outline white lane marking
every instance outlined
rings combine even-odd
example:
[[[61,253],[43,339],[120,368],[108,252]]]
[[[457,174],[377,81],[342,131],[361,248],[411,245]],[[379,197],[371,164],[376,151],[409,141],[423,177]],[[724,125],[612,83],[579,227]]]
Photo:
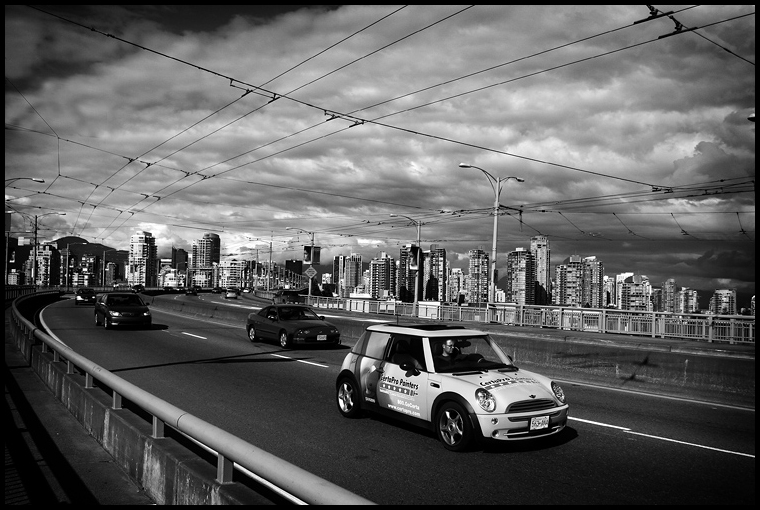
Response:
[[[331,368],[327,365],[325,365],[307,361],[303,360],[300,360],[287,356],[275,354],[272,354],[272,356],[279,357],[285,359],[287,359],[304,363],[320,367],[327,368]]]
[[[568,417],[568,419],[582,422],[590,424],[617,429],[625,431],[630,431],[630,429],[625,427],[617,426],[609,424],[587,420],[577,418],[573,417]]]
[[[184,335],[190,336],[201,339],[207,339],[207,337],[200,336],[185,332],[180,332]]]
[[[755,455],[727,450],[717,448],[698,444],[681,441],[673,439],[636,432],[630,430],[626,430],[627,433],[633,434],[660,440],[672,442],[685,445],[690,446],[711,450],[719,452],[732,454],[751,458],[755,458]]]
[[[653,439],[661,440],[694,447],[706,449],[719,452],[732,454],[751,458],[755,458],[755,455],[741,452],[737,452],[688,442],[647,434],[633,431],[629,428],[587,420],[572,417],[568,417],[568,420],[572,420],[594,425],[616,429],[623,431],[623,432]]]

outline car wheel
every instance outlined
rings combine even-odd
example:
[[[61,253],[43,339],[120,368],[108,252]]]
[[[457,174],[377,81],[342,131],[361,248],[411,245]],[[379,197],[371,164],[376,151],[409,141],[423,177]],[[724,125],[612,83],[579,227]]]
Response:
[[[359,394],[357,387],[351,379],[346,376],[339,381],[337,389],[337,402],[340,413],[347,418],[356,418],[361,414],[361,410],[359,406],[358,399]]]
[[[254,326],[250,326],[248,330],[248,337],[251,342],[255,342],[256,340],[256,335]]]
[[[282,348],[285,349],[290,347],[290,341],[289,341],[287,333],[285,331],[281,331],[279,335],[279,342]]]
[[[472,441],[474,434],[473,428],[468,416],[460,405],[454,402],[446,402],[440,408],[437,413],[436,420],[436,433],[446,449],[457,452],[465,450]]]
[[[96,326],[100,326],[102,325],[98,315],[97,312],[94,314],[95,318],[95,324]]]

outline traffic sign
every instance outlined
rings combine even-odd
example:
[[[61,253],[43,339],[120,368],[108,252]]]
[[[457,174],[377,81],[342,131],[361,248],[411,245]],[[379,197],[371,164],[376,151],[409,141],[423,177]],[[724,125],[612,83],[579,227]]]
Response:
[[[315,277],[317,274],[317,270],[315,270],[311,265],[305,272],[305,273],[310,279]]]

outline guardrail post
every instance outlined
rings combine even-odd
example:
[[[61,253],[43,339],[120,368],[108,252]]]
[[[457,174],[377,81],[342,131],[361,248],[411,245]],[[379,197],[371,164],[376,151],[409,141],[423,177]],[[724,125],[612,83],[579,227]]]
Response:
[[[122,399],[121,395],[114,391],[112,395],[112,409],[117,410],[122,409]]]
[[[70,375],[75,373],[74,366],[74,364],[69,360],[67,360],[67,375]]]
[[[154,415],[152,419],[152,438],[165,438],[165,422]]]
[[[219,452],[217,462],[217,481],[220,483],[228,483],[232,482],[232,479],[234,467],[233,462],[222,454]]]
[[[90,373],[86,373],[85,378],[85,388],[88,389],[93,389],[94,387],[94,379],[93,377]]]

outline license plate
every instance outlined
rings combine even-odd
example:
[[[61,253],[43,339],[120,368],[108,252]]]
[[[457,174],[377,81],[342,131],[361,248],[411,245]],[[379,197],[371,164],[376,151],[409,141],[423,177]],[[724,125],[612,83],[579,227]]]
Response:
[[[544,416],[542,417],[535,417],[531,418],[530,423],[530,430],[538,430],[548,428],[549,422],[549,416]]]
[[[327,339],[327,335],[325,334],[318,334],[317,337],[317,341],[326,341]]]

